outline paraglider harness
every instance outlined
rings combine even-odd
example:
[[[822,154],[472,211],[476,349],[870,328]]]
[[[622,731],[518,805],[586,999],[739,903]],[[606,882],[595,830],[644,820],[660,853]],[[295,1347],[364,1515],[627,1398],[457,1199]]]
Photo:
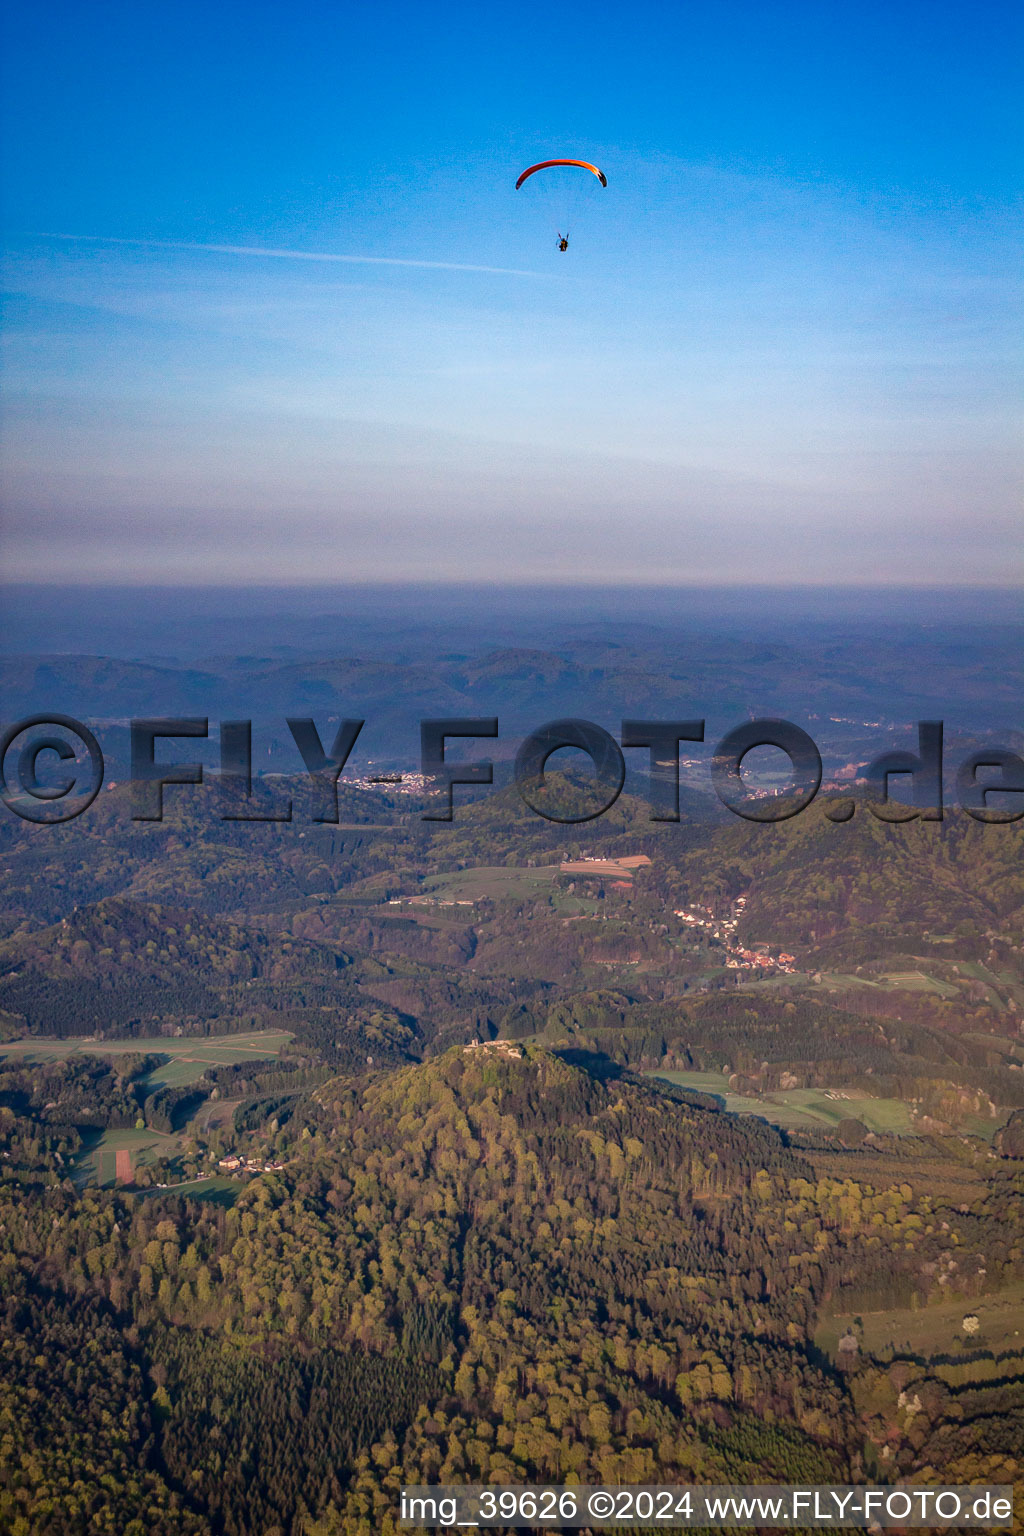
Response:
[[[558,247],[559,251],[563,252],[567,251],[569,244],[568,235],[564,236],[559,231],[558,240]]]

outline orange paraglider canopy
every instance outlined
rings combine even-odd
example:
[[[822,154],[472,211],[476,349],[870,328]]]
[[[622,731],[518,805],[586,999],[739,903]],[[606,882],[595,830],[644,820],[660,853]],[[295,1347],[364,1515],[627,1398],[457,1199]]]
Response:
[[[607,187],[607,178],[601,170],[591,163],[576,159],[552,159],[540,162],[527,168],[519,177],[516,183],[516,191],[520,188],[525,181],[536,172],[549,167],[566,166],[576,166],[588,171],[597,177],[603,187]]]

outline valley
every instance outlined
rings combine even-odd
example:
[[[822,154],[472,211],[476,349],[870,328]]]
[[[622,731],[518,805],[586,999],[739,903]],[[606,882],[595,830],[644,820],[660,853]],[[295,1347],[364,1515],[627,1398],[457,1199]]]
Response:
[[[0,1213],[11,1238],[7,1295],[30,1345],[4,1389],[23,1457],[81,1441],[111,1374],[140,1382],[132,1454],[145,1463],[153,1536],[222,1536],[277,1527],[290,1536],[357,1536],[393,1530],[395,1480],[793,1481],[895,1476],[1020,1481],[1024,1417],[1021,1287],[1024,1270],[1024,904],[1019,827],[831,825],[820,814],[771,828],[727,825],[697,798],[677,826],[651,826],[645,801],[625,793],[608,816],[584,828],[543,822],[503,786],[460,807],[451,825],[423,824],[382,787],[342,787],[339,825],[234,827],[211,818],[201,797],[177,799],[163,825],[132,824],[120,785],[77,827],[38,830],[0,823]],[[104,1364],[76,1408],[46,1362],[54,1330]],[[72,1496],[60,1458],[7,1498],[7,1512]],[[244,1461],[247,1424],[260,1436],[260,1469]]]

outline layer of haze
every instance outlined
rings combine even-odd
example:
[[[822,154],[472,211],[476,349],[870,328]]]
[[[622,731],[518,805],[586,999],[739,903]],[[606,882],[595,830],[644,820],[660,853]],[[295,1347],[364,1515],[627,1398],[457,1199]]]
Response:
[[[7,20],[5,567],[15,581],[264,584],[394,581],[1010,585],[1021,580],[1019,199],[1021,10],[1006,4],[655,4],[629,6],[479,7],[146,4],[21,6]],[[608,171],[608,192],[586,198],[567,255],[555,251],[557,215],[512,186],[524,164],[558,152],[593,159]]]

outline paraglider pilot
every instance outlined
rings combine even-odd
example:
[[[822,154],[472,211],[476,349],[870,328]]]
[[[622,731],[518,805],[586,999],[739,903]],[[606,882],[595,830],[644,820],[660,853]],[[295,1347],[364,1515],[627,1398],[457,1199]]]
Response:
[[[567,251],[569,244],[568,236],[562,236],[559,231],[558,246],[559,251],[563,252]]]

